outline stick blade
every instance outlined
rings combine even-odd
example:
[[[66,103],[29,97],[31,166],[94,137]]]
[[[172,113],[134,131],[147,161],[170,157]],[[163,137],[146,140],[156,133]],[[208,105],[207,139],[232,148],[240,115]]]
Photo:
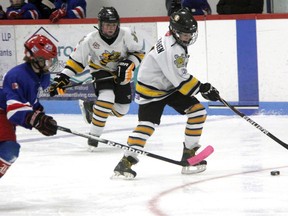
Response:
[[[197,164],[209,156],[214,152],[214,148],[210,145],[207,146],[207,147],[198,154],[186,160],[188,161],[189,165],[193,165]]]

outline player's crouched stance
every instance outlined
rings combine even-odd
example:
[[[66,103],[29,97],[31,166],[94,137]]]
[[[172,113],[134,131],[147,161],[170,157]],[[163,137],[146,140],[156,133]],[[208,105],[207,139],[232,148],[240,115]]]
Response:
[[[195,155],[200,146],[199,142],[202,131],[203,125],[206,119],[206,111],[203,105],[194,96],[200,92],[205,99],[217,101],[219,97],[219,92],[209,83],[202,84],[199,80],[187,72],[188,56],[188,46],[195,42],[198,34],[197,29],[197,23],[190,12],[185,9],[181,9],[171,15],[169,30],[165,35],[159,39],[153,48],[144,58],[139,70],[137,80],[135,101],[139,103],[138,117],[139,121],[137,126],[129,137],[127,142],[130,147],[143,149],[149,137],[151,137],[155,129],[155,124],[159,125],[164,108],[167,105],[175,109],[179,114],[187,116],[184,145],[182,160],[183,162]],[[137,173],[130,168],[138,162],[137,154],[130,151],[126,151],[123,157],[114,169],[115,176],[124,176],[129,179],[134,178]],[[203,160],[198,164],[194,166],[187,166],[182,169],[182,174],[191,174],[205,171],[207,162]]]
[[[49,89],[51,96],[66,93],[63,87],[69,83],[71,77],[83,72],[86,66],[88,66],[94,82],[93,85],[97,99],[95,102],[88,102],[87,118],[90,123],[90,129],[89,133],[94,136],[100,137],[103,133],[107,121],[110,116],[114,116],[119,118],[127,114],[132,100],[132,95],[130,83],[133,77],[134,69],[137,68],[144,56],[145,52],[144,40],[137,37],[136,31],[129,28],[120,26],[120,18],[117,11],[114,7],[103,7],[98,14],[98,28],[81,39],[67,61],[64,70],[54,78],[54,80]],[[94,151],[98,146],[98,141],[93,139],[88,139],[88,146],[89,151]],[[80,103],[81,111],[83,106]]]
[[[51,136],[57,134],[57,123],[52,117],[45,114],[43,106],[40,104],[38,96],[40,88],[46,89],[49,85],[50,81],[50,74],[46,73],[57,61],[57,48],[47,37],[40,35],[34,35],[25,42],[25,55],[24,60],[25,62],[13,68],[4,75],[3,86],[0,90],[0,179],[5,173],[15,160],[19,157],[20,145],[16,140],[15,127],[18,125],[30,129],[35,128],[45,136]]]

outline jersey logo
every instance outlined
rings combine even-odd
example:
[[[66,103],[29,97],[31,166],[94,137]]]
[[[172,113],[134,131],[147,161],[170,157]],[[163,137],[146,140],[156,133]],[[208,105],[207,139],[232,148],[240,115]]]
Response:
[[[101,62],[100,60],[101,65],[107,66],[106,65],[108,64],[106,63],[113,62],[118,62],[121,54],[122,53],[113,51],[110,53],[109,51],[105,50],[104,54],[103,52],[101,56],[100,55]]]
[[[51,52],[53,48],[53,46],[51,44],[47,43],[44,47],[44,49],[48,51],[49,52]]]
[[[161,38],[157,41],[156,46],[156,50],[158,54],[159,54],[165,50],[162,43],[162,38]]]
[[[174,64],[175,64],[177,68],[179,68],[183,67],[187,65],[186,58],[185,54],[181,54],[181,56],[180,56],[176,54],[174,57],[175,59]]]
[[[19,87],[18,83],[15,82],[10,85],[12,85],[11,88],[14,89],[19,89]]]
[[[96,42],[94,42],[93,45],[92,45],[94,49],[99,49],[100,47],[100,45]]]

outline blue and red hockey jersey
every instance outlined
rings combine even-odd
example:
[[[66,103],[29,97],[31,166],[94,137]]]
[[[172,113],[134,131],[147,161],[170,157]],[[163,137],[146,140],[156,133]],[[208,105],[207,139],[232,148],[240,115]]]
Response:
[[[207,0],[181,0],[181,3],[182,7],[187,7],[191,9],[193,15],[204,15],[206,11],[208,14],[211,13],[211,8]],[[209,13],[208,12],[209,10]]]
[[[66,16],[62,17],[64,18],[77,19],[85,18],[86,16],[86,8],[87,4],[85,0],[55,0],[54,4],[56,9],[61,9],[65,8],[66,12]]]
[[[3,86],[0,90],[0,114],[6,113],[7,120],[13,124],[18,125],[31,129],[31,126],[26,124],[25,120],[27,113],[36,110],[40,110],[44,108],[39,101],[39,93],[41,89],[45,89],[49,86],[50,82],[50,73],[43,74],[39,74],[35,73],[29,63],[23,63],[13,68],[4,75]],[[6,126],[1,123],[0,132]]]
[[[35,5],[34,5],[30,3],[25,3],[20,7],[22,8],[18,8],[11,6],[7,8],[6,13],[7,19],[39,19],[41,15],[40,14],[38,10]]]

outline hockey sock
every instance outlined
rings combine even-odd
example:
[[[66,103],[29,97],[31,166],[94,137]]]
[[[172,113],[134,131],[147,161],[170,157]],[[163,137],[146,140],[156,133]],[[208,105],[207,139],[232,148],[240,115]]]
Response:
[[[12,164],[6,161],[1,158],[0,159],[0,178],[3,176],[11,165]]]
[[[198,144],[202,133],[203,125],[206,119],[207,115],[206,116],[207,113],[203,105],[199,103],[195,105],[188,110],[186,115],[188,117],[186,126],[185,131],[185,144],[186,148],[190,149],[194,147],[197,143]]]

